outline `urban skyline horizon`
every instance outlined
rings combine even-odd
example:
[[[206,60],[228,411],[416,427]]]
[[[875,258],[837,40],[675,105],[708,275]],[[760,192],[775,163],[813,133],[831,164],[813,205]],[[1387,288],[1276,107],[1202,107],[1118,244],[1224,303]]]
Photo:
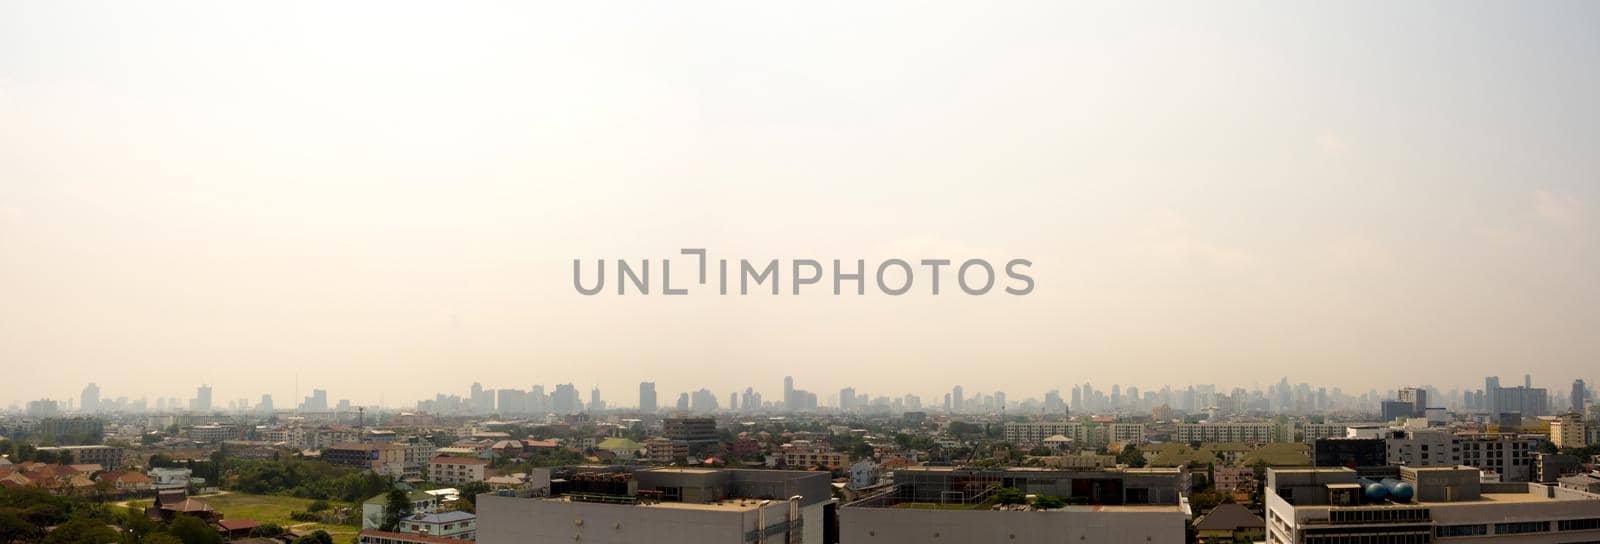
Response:
[[[548,396],[560,385],[573,385],[582,404],[588,405],[592,390],[598,388],[608,409],[633,409],[638,407],[640,385],[654,382],[659,408],[666,409],[681,395],[691,395],[708,389],[720,403],[728,396],[753,391],[766,401],[782,402],[784,391],[780,385],[774,392],[751,385],[720,390],[707,387],[670,388],[661,381],[642,380],[631,387],[609,389],[573,382],[535,383],[523,386],[480,381],[470,382],[459,390],[443,390],[411,399],[395,398],[380,393],[375,401],[341,394],[339,389],[318,384],[307,384],[287,395],[267,391],[230,395],[217,393],[214,385],[211,390],[211,411],[245,399],[254,407],[268,394],[276,411],[295,410],[316,390],[324,391],[329,405],[348,399],[350,406],[377,407],[387,410],[407,410],[442,396],[469,399],[473,385],[491,393],[504,389],[529,392],[540,386]],[[1056,391],[1065,399],[1079,387],[1090,384],[1096,392],[1109,395],[1114,390],[1121,390],[1124,399],[1131,388],[1143,394],[1169,389],[1175,395],[1191,388],[1212,388],[1216,394],[1229,394],[1241,390],[1247,393],[1266,393],[1285,381],[1293,390],[1306,385],[1314,393],[1321,387],[1329,395],[1340,394],[1357,399],[1375,395],[1374,401],[1391,400],[1397,390],[1410,387],[1436,390],[1454,405],[1464,392],[1483,391],[1484,378],[1475,385],[1400,384],[1351,390],[1304,381],[1294,381],[1283,375],[1279,381],[1248,385],[1228,385],[1213,383],[1161,384],[1153,387],[1137,384],[1084,381],[1022,393],[1001,388],[978,388],[955,383],[942,391],[890,391],[861,387],[856,394],[899,399],[915,396],[929,409],[939,407],[945,394],[959,387],[968,395],[1004,394],[1009,401],[1039,400]],[[208,384],[197,384],[178,394],[129,395],[95,382],[87,382],[84,387],[98,386],[98,397],[104,401],[124,397],[128,402],[147,401],[146,411],[154,411],[158,401],[176,400],[183,406],[195,399],[199,388]],[[1569,387],[1581,381],[1591,393],[1597,381],[1579,375],[1554,384],[1534,379],[1531,373],[1523,373],[1523,380],[1507,380],[1508,375],[1484,377],[1497,378],[1502,387],[1530,386],[1548,391],[1550,401],[1569,398]],[[838,395],[846,388],[857,389],[857,383],[822,389],[802,386],[806,383],[797,379],[795,389],[815,394],[820,407],[839,407]],[[9,401],[4,404],[7,410],[21,410],[34,400],[51,400],[68,403],[77,402],[84,390],[70,395]],[[1136,398],[1130,404],[1139,404],[1141,400]]]

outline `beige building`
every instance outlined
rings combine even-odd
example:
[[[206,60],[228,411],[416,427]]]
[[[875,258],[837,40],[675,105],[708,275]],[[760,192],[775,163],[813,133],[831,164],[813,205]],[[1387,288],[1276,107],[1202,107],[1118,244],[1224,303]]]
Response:
[[[1585,425],[1582,415],[1576,412],[1571,412],[1559,416],[1550,424],[1550,438],[1552,443],[1559,448],[1581,448],[1587,445]]]
[[[486,480],[486,469],[490,461],[473,457],[458,457],[440,456],[432,459],[429,464],[428,478],[431,482],[453,484],[464,484],[472,482],[481,482]]]

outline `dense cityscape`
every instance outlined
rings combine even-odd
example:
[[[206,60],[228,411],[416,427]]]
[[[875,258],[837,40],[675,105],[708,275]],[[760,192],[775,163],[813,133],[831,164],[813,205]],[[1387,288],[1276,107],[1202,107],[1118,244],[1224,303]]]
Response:
[[[938,398],[876,395],[849,386],[820,396],[785,377],[780,390],[686,391],[663,396],[654,382],[643,382],[623,401],[569,384],[443,392],[403,409],[335,401],[321,388],[280,408],[269,395],[217,403],[211,386],[199,385],[190,398],[129,399],[88,383],[77,398],[32,400],[0,415],[6,542],[186,542],[432,544],[453,542],[660,541],[798,542],[1055,541],[1138,542],[1333,542],[1381,531],[1383,542],[1436,542],[1504,535],[1566,543],[1600,534],[1600,405],[1584,379],[1547,389],[1526,374],[1514,386],[1488,376],[1482,388],[1441,390],[1426,385],[1355,394],[1285,379],[1264,388],[1095,386],[1089,382],[1022,399],[955,386]],[[43,513],[26,500],[60,505]],[[1356,517],[1330,524],[1328,515]]]

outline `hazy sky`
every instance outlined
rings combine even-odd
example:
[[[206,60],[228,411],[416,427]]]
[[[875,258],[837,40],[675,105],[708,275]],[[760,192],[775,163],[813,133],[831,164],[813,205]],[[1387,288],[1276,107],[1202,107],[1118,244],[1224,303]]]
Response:
[[[1419,383],[1480,386],[1486,373],[1564,390],[1572,379],[1600,374],[1600,2],[1213,3],[1139,6],[1058,2],[621,3],[77,2],[0,0],[0,404],[76,396],[84,382],[97,381],[106,395],[191,397],[196,383],[213,382],[218,403],[272,392],[282,407],[315,384],[356,402],[404,405],[433,392],[571,382],[631,406],[640,379],[656,380],[664,403],[686,390],[755,387],[775,399],[785,373],[824,398],[848,384],[873,394],[1006,390],[1014,399],[1077,383],[1258,385],[1283,377],[1362,391]],[[832,296],[824,286],[801,296],[578,296],[571,285],[571,259],[675,257],[680,247],[706,247],[714,258],[1032,259],[1033,295]]]

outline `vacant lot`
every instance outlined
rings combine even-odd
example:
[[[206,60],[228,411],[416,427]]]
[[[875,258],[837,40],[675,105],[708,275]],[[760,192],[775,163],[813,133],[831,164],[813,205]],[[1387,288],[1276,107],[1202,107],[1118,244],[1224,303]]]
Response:
[[[337,537],[354,535],[360,530],[358,525],[336,525],[301,522],[290,519],[290,512],[305,511],[313,500],[273,495],[256,495],[231,492],[225,492],[220,494],[193,496],[194,499],[208,504],[215,510],[223,514],[224,519],[247,519],[265,523],[272,523],[299,531],[325,530]],[[141,510],[152,503],[148,499],[130,503]],[[330,501],[330,508],[349,507],[341,503]],[[359,506],[351,519],[359,519]],[[341,543],[349,540],[336,538]]]

